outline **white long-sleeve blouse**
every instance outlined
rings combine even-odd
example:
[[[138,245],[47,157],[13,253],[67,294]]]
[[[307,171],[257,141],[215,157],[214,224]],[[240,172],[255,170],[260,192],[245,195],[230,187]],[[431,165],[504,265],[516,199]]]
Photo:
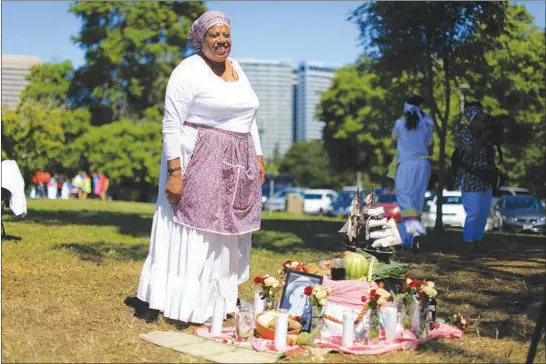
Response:
[[[182,128],[185,121],[209,126],[235,132],[246,133],[250,132],[252,136],[257,155],[263,155],[255,116],[259,106],[259,101],[247,78],[238,62],[233,59],[229,59],[238,75],[238,80],[233,82],[225,81],[215,74],[199,55],[193,55],[183,60],[172,72],[166,90],[164,115],[162,125],[163,147],[167,160],[180,158],[182,138]]]

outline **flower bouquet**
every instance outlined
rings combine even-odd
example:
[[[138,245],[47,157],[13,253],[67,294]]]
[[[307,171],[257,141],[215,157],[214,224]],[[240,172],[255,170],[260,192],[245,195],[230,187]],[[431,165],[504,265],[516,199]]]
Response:
[[[362,297],[362,302],[366,304],[368,308],[369,312],[369,318],[368,339],[371,341],[377,341],[379,337],[380,325],[379,314],[379,310],[382,305],[388,302],[394,302],[394,298],[392,294],[388,291],[383,288],[384,287],[382,283],[380,283],[378,288],[370,290],[369,295]]]
[[[313,286],[307,286],[304,291],[304,294],[309,297],[310,300],[313,305],[313,314],[311,320],[311,328],[309,333],[305,332],[301,333],[294,341],[301,345],[313,345],[320,336],[320,334],[324,321],[323,308],[327,302],[327,298],[331,292],[331,288],[325,288],[321,285],[317,285]],[[301,323],[305,325],[305,322]]]
[[[253,282],[261,288],[260,297],[266,301],[265,306],[266,311],[269,310],[274,310],[277,306],[277,297],[280,286],[280,282],[275,278],[268,275],[262,277],[258,276],[254,278]]]
[[[426,336],[429,330],[433,330],[436,319],[436,307],[437,303],[436,298],[438,294],[433,281],[427,281],[413,280],[406,274],[406,282],[402,285],[403,296],[403,300],[410,309],[409,316],[411,320],[411,330],[419,337]]]

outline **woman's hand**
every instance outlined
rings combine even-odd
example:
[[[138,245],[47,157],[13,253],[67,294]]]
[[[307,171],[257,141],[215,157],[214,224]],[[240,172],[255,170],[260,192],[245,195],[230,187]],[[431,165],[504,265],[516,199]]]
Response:
[[[184,188],[182,179],[182,175],[181,171],[176,171],[169,175],[165,191],[167,199],[171,205],[177,204],[180,200]]]
[[[264,165],[263,156],[258,156],[257,158],[259,171],[260,173],[261,182],[262,186],[265,182],[266,174],[265,166]]]

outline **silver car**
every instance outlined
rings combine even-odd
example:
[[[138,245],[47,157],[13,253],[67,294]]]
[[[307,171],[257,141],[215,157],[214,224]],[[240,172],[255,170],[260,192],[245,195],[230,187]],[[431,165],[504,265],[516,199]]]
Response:
[[[505,196],[500,199],[495,207],[496,213],[500,214],[502,221],[501,229],[519,232],[523,232],[546,233],[546,213],[541,201],[534,196],[530,195],[521,195],[519,196]]]

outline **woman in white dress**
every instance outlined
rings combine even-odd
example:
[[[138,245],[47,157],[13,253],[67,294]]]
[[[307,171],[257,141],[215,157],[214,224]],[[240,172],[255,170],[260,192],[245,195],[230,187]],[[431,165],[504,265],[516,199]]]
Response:
[[[142,270],[137,296],[141,300],[149,303],[149,309],[163,312],[163,316],[171,319],[200,324],[211,320],[215,299],[224,298],[226,313],[235,312],[238,298],[238,285],[248,280],[252,233],[261,227],[261,186],[265,178],[262,153],[255,116],[259,106],[258,99],[238,62],[228,57],[231,49],[230,19],[222,13],[210,11],[200,16],[191,27],[190,38],[196,54],[183,60],[172,73],[167,87],[163,123],[163,149],[159,185],[159,194],[153,221],[149,253]]]
[[[395,187],[397,202],[401,211],[402,222],[399,229],[403,245],[412,247],[416,253],[420,250],[420,235],[426,234],[426,230],[421,222],[421,215],[424,205],[425,193],[430,179],[431,169],[429,158],[433,152],[433,136],[432,132],[433,122],[420,108],[422,98],[414,94],[406,102],[404,106],[405,117],[396,121],[393,132],[393,142],[397,149],[397,156],[398,164],[395,177]]]

